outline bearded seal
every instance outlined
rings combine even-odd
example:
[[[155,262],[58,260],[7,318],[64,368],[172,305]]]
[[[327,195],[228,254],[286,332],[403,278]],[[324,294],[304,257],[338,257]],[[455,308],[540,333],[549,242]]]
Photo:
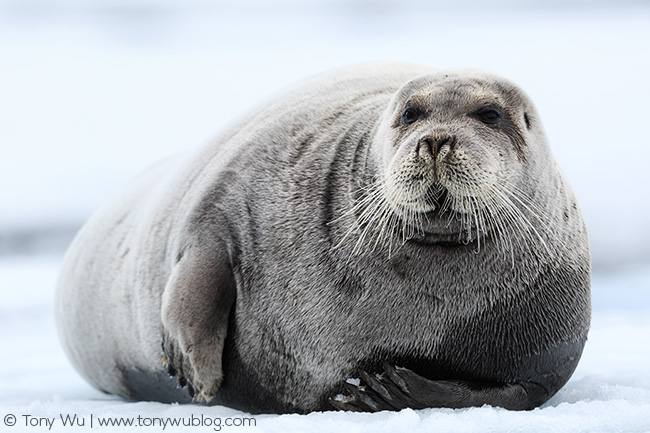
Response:
[[[383,64],[348,68],[311,78],[263,105],[198,152],[168,159],[146,171],[83,227],[67,253],[58,288],[56,307],[57,326],[67,355],[84,378],[98,389],[130,399],[221,404],[253,413],[300,413],[335,408],[364,411],[491,405],[516,410],[532,409],[544,403],[566,383],[580,359],[590,323],[590,261],[586,229],[575,198],[551,153],[538,115],[529,98],[510,81],[478,71],[439,72],[416,66]]]

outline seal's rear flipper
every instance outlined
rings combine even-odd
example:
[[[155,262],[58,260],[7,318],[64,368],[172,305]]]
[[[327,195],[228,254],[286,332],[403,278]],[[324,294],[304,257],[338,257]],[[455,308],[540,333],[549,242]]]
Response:
[[[396,367],[383,363],[385,373],[378,375],[370,375],[364,372],[360,372],[364,385],[356,386],[346,383],[347,388],[351,395],[341,398],[330,400],[331,404],[339,410],[362,411],[400,410],[406,408],[420,409],[430,407],[461,408],[488,405],[501,407],[512,410],[531,410],[543,404],[551,395],[543,386],[530,382],[508,384],[457,380],[431,380],[421,376],[406,368]]]
[[[224,343],[227,334],[228,316],[235,297],[235,285],[231,270],[226,259],[213,251],[206,252],[199,247],[188,246],[178,257],[170,278],[166,285],[162,299],[163,357],[163,364],[169,374],[177,377],[180,386],[186,386],[191,397],[200,402],[209,402],[220,387],[223,379],[222,358]]]

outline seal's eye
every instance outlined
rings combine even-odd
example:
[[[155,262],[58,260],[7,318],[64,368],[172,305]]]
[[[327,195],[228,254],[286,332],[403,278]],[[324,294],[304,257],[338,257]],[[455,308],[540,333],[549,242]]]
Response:
[[[477,119],[486,124],[491,125],[497,124],[501,119],[501,114],[496,109],[492,108],[484,108],[473,114]]]
[[[407,125],[409,125],[413,123],[420,118],[421,114],[422,113],[418,110],[410,106],[407,106],[404,110],[400,119],[400,123]]]

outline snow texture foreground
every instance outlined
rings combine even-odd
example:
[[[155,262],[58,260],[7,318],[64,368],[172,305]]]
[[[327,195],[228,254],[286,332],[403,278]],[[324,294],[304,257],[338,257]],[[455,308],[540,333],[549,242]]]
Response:
[[[457,410],[446,409],[406,410],[397,413],[383,412],[376,414],[328,412],[305,415],[251,415],[228,408],[126,401],[97,392],[77,374],[62,352],[54,326],[53,297],[59,266],[58,259],[6,259],[0,262],[0,285],[3,289],[3,302],[0,306],[0,345],[3,355],[0,360],[0,432],[47,432],[49,421],[53,432],[113,431],[126,432],[162,431],[165,423],[164,431],[191,432],[227,431],[278,432],[378,432],[471,432],[650,432],[650,345],[650,269],[631,269],[621,273],[593,277],[593,320],[589,339],[579,366],[569,383],[543,407],[530,412],[511,412],[498,408],[486,407]],[[83,422],[85,426],[65,427],[61,418],[76,416],[76,424]],[[100,419],[104,422],[133,422],[132,426],[100,426]],[[14,415],[16,424],[10,428],[6,424],[10,415]],[[168,424],[174,420],[182,425],[177,427]],[[194,426],[183,428],[182,421]],[[229,424],[246,424],[246,426],[225,426]]]

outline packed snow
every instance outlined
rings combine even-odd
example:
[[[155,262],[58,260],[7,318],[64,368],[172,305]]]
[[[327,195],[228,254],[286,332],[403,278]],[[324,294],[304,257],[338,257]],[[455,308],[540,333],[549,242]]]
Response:
[[[378,432],[650,432],[650,202],[646,197],[650,183],[648,124],[650,109],[650,7],[635,1],[601,2],[530,2],[527,6],[503,0],[493,6],[468,0],[449,4],[444,1],[324,1],[244,2],[160,0],[0,0],[0,329],[0,432],[131,431]],[[327,412],[304,415],[250,415],[227,408],[124,401],[92,389],[75,371],[62,352],[54,327],[53,298],[63,247],[76,227],[146,166],[166,156],[202,144],[239,115],[286,86],[313,73],[353,63],[389,60],[412,62],[442,68],[481,68],[513,79],[531,96],[541,115],[553,151],[574,187],[588,224],[594,263],[592,328],[581,362],[568,384],[545,405],[531,412],[511,412],[497,408],[407,410],[372,414]],[[101,426],[106,423],[131,422],[133,426]],[[74,428],[62,424],[76,415]],[[33,249],[24,247],[35,238]],[[28,250],[38,255],[17,254]]]

